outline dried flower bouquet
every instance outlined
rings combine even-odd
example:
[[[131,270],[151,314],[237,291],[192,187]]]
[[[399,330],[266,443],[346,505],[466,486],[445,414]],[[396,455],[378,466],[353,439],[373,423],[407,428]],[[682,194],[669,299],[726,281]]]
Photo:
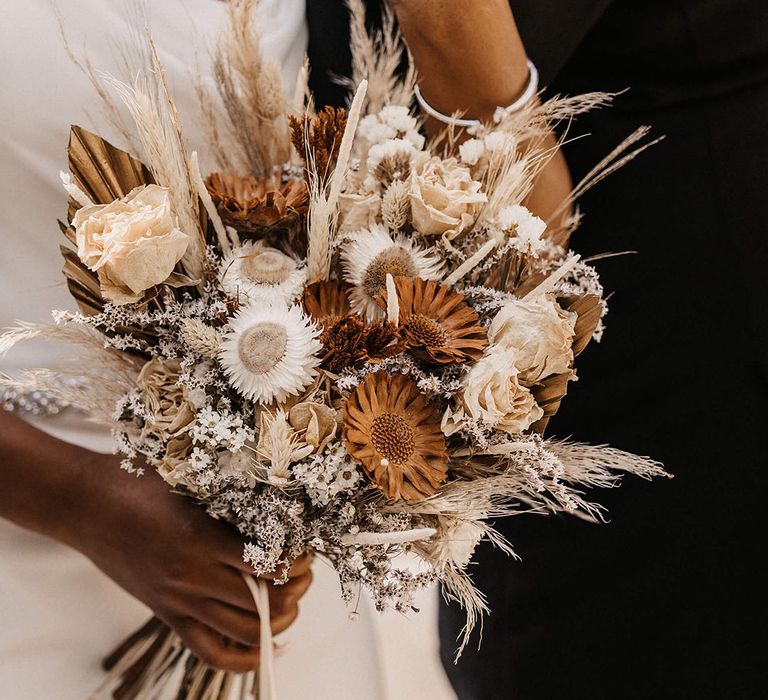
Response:
[[[353,601],[367,588],[379,609],[411,610],[414,591],[435,583],[468,610],[464,642],[487,606],[466,571],[476,545],[485,538],[512,554],[511,546],[491,527],[496,517],[528,512],[565,512],[599,520],[601,508],[585,499],[584,488],[615,486],[623,472],[648,477],[664,474],[657,462],[617,450],[546,438],[543,432],[575,376],[574,361],[592,338],[600,339],[607,304],[596,271],[566,246],[579,217],[554,230],[523,206],[537,173],[550,156],[541,138],[555,123],[610,100],[603,94],[556,98],[478,129],[459,146],[455,132],[427,141],[411,109],[414,75],[396,75],[402,50],[388,18],[383,36],[367,37],[360,31],[360,3],[355,3],[355,95],[348,110],[307,111],[304,85],[294,101],[285,96],[277,67],[262,60],[250,0],[231,3],[230,26],[213,56],[218,95],[199,90],[211,142],[200,145],[217,156],[222,170],[202,178],[196,153],[189,152],[151,40],[147,36],[146,65],[129,84],[109,79],[133,117],[138,158],[75,126],[69,144],[70,175],[62,175],[70,205],[63,231],[64,274],[81,312],[54,312],[55,325],[12,328],[0,341],[0,351],[27,337],[44,336],[73,343],[89,356],[72,374],[36,370],[3,383],[48,392],[111,426],[125,469],[140,474],[147,464],[175,488],[239,529],[255,576],[278,570],[310,549],[330,561],[339,574],[343,599]],[[108,659],[109,674],[99,695],[117,687],[116,697],[237,698],[269,695],[264,679],[216,672],[192,657],[170,630],[154,619]],[[575,195],[625,161],[642,133],[631,136],[576,188]],[[399,567],[394,559],[404,551],[416,554],[426,564],[419,574]]]

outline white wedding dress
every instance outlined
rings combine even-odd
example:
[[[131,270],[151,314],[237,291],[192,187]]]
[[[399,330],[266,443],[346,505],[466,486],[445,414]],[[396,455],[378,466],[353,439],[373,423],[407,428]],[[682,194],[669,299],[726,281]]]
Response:
[[[67,57],[52,0],[3,0],[0,4],[0,216],[0,328],[19,320],[48,322],[51,308],[72,308],[60,270],[58,218],[64,215],[66,198],[59,184],[59,170],[65,170],[69,124],[80,124],[110,138],[115,137],[100,114],[100,104],[89,82]],[[78,553],[0,520],[0,700],[84,700],[101,680],[100,657],[147,619],[149,611],[110,581]],[[405,617],[392,613],[380,616],[363,600],[360,620],[350,623],[334,573],[324,564],[316,564],[314,584],[302,602],[300,619],[281,639],[286,648],[276,664],[278,694],[283,699],[400,699],[443,700],[453,697],[437,657],[436,592],[426,592],[418,602],[422,614]],[[195,121],[194,92],[190,75],[196,65],[207,66],[209,44],[223,20],[226,5],[216,0],[148,0],[150,25],[185,125],[187,140],[203,153],[205,149]],[[87,54],[96,69],[114,70],[120,59],[120,44],[127,36],[127,16],[135,16],[138,2],[121,0],[62,0],[58,4],[68,40],[76,54]],[[292,85],[306,48],[303,0],[262,0],[265,52],[283,64],[287,84]],[[35,420],[42,429],[95,450],[112,451],[108,435],[86,423],[82,416],[65,413],[58,417]],[[55,364],[57,348],[33,345],[14,350],[0,365],[2,371]]]

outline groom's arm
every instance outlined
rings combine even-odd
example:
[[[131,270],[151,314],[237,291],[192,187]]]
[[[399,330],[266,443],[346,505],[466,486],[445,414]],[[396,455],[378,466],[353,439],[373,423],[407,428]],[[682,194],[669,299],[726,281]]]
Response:
[[[463,0],[459,4],[453,0],[395,0],[393,4],[405,39],[419,73],[419,83],[422,94],[431,105],[445,115],[461,110],[468,118],[490,120],[497,107],[511,104],[522,94],[529,80],[528,58],[508,0]],[[563,226],[572,208],[561,206],[569,199],[572,183],[565,159],[559,150],[553,150],[551,158],[539,173],[533,191],[525,203],[532,211],[550,224],[555,232]],[[550,134],[536,148],[555,148],[557,139]],[[434,120],[428,120],[427,128],[436,133],[445,126]]]

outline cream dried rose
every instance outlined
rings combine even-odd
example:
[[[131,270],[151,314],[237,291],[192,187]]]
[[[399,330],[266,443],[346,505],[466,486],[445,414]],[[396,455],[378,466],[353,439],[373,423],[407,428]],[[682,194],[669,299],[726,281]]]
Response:
[[[137,302],[147,289],[168,279],[174,268],[186,251],[189,240],[188,235],[177,228],[176,219],[172,213],[167,189],[153,184],[137,188],[124,197],[106,205],[94,205],[83,207],[76,213],[72,223],[75,229],[79,258],[92,270],[97,272],[104,298],[116,304],[124,304]]]
[[[443,417],[442,430],[448,436],[459,430],[467,418],[481,422],[488,426],[513,434],[522,433],[543,416],[543,410],[537,405],[533,396],[528,389],[520,384],[518,371],[516,367],[518,357],[515,349],[495,347],[474,364],[463,380],[462,390],[459,395],[457,408],[454,412],[449,408]]]
[[[156,357],[144,365],[137,379],[137,387],[141,390],[147,412],[150,416],[145,427],[145,432],[157,435],[163,439],[178,436],[190,425],[195,415],[194,406],[184,387],[179,386],[180,364],[178,360],[162,360]]]
[[[481,190],[481,183],[472,179],[469,169],[461,164],[454,158],[444,160],[434,156],[412,174],[410,195],[411,199],[413,225],[423,235],[444,235],[450,240],[473,225],[479,212],[481,205],[487,201],[487,197]]]
[[[515,350],[516,356],[515,366],[520,373],[521,382],[527,385],[538,381],[548,376],[572,371],[573,355],[572,345],[577,314],[563,310],[553,299],[543,295],[531,300],[513,300],[503,306],[493,320],[489,329],[489,340],[498,346]]]

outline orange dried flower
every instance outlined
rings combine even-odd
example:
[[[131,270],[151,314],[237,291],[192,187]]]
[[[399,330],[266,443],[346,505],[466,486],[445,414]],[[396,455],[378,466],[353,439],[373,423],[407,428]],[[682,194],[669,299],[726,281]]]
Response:
[[[326,281],[318,281],[306,286],[304,292],[302,301],[305,312],[319,325],[329,325],[350,312],[350,306],[348,296],[349,287],[338,282]]]
[[[461,363],[479,360],[488,344],[487,332],[475,311],[465,303],[462,295],[432,280],[412,279],[397,276],[395,283],[399,304],[399,319],[401,334],[408,344],[409,352],[422,360],[435,364]],[[385,307],[387,294],[385,290],[378,300]]]
[[[274,227],[287,227],[296,222],[300,216],[306,212],[308,205],[308,191],[306,185],[302,180],[292,179],[282,182],[280,175],[265,177],[239,176],[235,174],[211,173],[205,183],[208,191],[224,223],[233,227],[241,232],[251,233]]]
[[[445,438],[440,427],[441,417],[436,408],[428,403],[411,379],[403,375],[388,375],[381,371],[366,375],[365,381],[356,387],[345,403],[343,417],[343,437],[347,451],[363,468],[371,480],[387,498],[416,502],[434,494],[446,478],[448,461]]]

